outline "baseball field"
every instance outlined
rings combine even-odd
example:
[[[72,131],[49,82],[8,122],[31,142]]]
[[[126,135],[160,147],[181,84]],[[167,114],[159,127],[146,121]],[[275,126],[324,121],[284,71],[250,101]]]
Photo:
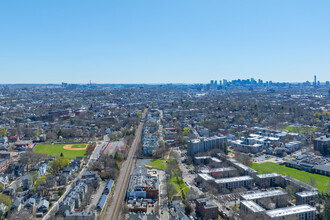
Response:
[[[63,156],[68,159],[74,159],[77,157],[84,157],[86,153],[87,147],[91,144],[84,143],[82,144],[54,144],[40,145],[36,145],[33,152],[45,154],[53,156],[60,156],[63,152]]]

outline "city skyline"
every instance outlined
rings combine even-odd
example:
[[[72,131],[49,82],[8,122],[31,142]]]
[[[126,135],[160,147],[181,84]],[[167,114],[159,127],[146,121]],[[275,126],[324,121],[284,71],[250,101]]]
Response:
[[[138,2],[134,1],[116,2],[98,1],[98,3],[86,1],[66,1],[53,3],[40,1],[21,2],[18,8],[17,2],[3,1],[0,5],[0,27],[2,31],[0,38],[0,63],[1,83],[61,83],[62,81],[70,83],[86,83],[91,80],[95,83],[134,84],[145,83],[149,84],[162,83],[206,83],[211,79],[261,78],[265,81],[282,82],[298,82],[313,81],[313,76],[317,75],[320,82],[329,81],[330,59],[330,30],[329,1],[320,1],[316,4],[309,1],[278,1],[274,2],[254,1],[238,1],[234,2],[216,1],[168,1],[164,2],[150,1]]]

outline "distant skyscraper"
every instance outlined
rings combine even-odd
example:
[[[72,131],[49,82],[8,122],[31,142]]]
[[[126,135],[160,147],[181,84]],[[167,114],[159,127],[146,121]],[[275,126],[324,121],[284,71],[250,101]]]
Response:
[[[214,84],[217,85],[217,80],[216,81],[215,79]]]
[[[315,74],[314,77],[314,86],[318,85],[315,83],[317,83],[317,79]]]
[[[213,80],[212,81],[211,79],[210,84],[213,85]]]
[[[227,80],[225,79],[223,79],[223,85],[226,86],[227,82]]]

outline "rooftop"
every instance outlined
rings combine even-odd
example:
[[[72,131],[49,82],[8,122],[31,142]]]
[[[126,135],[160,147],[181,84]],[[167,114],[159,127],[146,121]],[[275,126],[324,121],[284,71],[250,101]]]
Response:
[[[244,200],[240,202],[243,204],[251,210],[251,211],[256,212],[261,212],[266,210],[260,206],[256,203],[252,201]]]
[[[270,191],[261,192],[249,194],[245,194],[241,196],[244,200],[254,200],[264,198],[278,196],[284,195],[288,194],[281,190],[272,190]]]
[[[255,175],[260,178],[266,178],[275,177],[282,176],[280,174],[276,173],[268,173],[264,174],[261,174]]]
[[[207,209],[208,208],[213,208],[217,207],[213,202],[206,198],[201,198],[203,199],[197,199],[197,202],[200,203],[204,203],[203,207]]]
[[[322,136],[314,139],[317,141],[321,141],[330,142],[330,136],[329,136],[323,135],[325,136]]]
[[[272,218],[284,216],[291,215],[293,215],[301,213],[312,212],[316,212],[316,208],[310,206],[305,204],[305,205],[294,206],[285,208],[276,209],[264,212]]]
[[[214,178],[208,174],[201,173],[203,174],[198,174],[198,176],[200,176],[203,180],[207,181],[212,180],[214,180]]]
[[[298,195],[302,197],[305,197],[314,196],[318,194],[318,192],[314,191],[305,191],[296,193]]]
[[[231,158],[227,160],[229,161],[233,164],[237,166],[246,171],[254,173],[257,173],[257,171],[243,164],[238,162],[237,160]]]
[[[205,169],[201,170],[201,173],[205,173],[220,172],[230,171],[234,171],[237,170],[233,167],[226,167],[222,168],[218,168],[210,169]]]
[[[253,180],[253,178],[249,176],[239,176],[241,177],[236,177],[226,178],[216,179],[215,182],[219,184],[219,183],[223,183],[234,182],[240,181]]]
[[[133,171],[130,179],[129,188],[130,191],[143,191],[149,189],[158,189],[159,185],[157,176],[151,175],[148,174],[148,170],[144,167],[140,167],[142,166],[135,168],[134,171]]]

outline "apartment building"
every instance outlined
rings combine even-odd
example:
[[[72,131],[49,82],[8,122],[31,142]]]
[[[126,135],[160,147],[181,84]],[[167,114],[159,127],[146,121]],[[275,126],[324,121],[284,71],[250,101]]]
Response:
[[[271,203],[272,203],[277,207],[283,207],[287,205],[287,197],[286,199],[287,193],[281,190],[271,190],[269,191],[260,192],[254,193],[241,195],[241,198],[239,199],[244,200],[253,201],[259,205],[266,207],[267,206]]]
[[[304,192],[300,192],[296,193],[296,204],[298,205],[307,204],[313,206],[315,205],[315,196],[319,195],[317,191],[302,191]]]
[[[315,220],[317,219],[316,214],[316,208],[309,205],[299,205],[297,206],[292,206],[290,207],[277,209],[271,210],[265,212],[265,219],[274,220]]]
[[[315,151],[319,151],[322,155],[326,155],[325,156],[330,154],[330,136],[328,135],[324,135],[326,136],[320,136],[322,137],[315,138],[314,143],[314,149]]]
[[[223,178],[214,180],[218,187],[218,191],[221,192],[223,192],[227,190],[231,190],[239,188],[251,188],[253,185],[253,178],[249,176],[238,176],[240,177]]]
[[[256,175],[255,181],[256,179],[256,184],[261,187],[264,188],[272,187],[282,185],[284,180],[283,179],[282,175],[281,175],[277,173],[269,173],[265,174],[262,174]]]
[[[192,157],[196,154],[201,152],[205,152],[209,151],[213,149],[221,149],[226,141],[226,137],[224,136],[218,137],[220,136],[216,136],[212,137],[206,138],[195,139],[188,141],[187,148],[187,154]]]
[[[196,214],[200,216],[204,219],[218,219],[218,207],[212,202],[208,199],[207,198],[203,198],[201,199],[197,199],[196,202]]]

